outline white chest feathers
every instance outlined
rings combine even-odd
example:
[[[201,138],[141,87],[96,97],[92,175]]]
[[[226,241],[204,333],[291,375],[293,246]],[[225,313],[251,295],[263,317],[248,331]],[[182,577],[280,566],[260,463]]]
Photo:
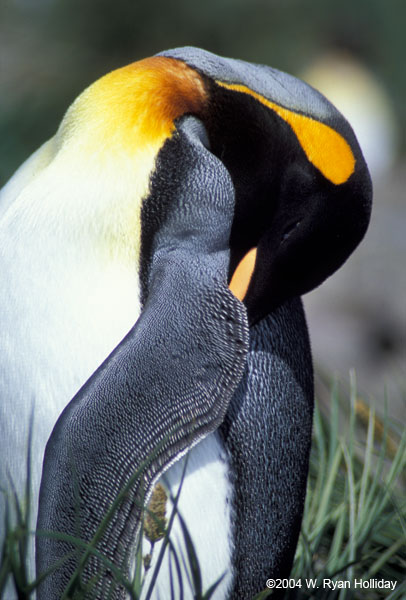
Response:
[[[22,495],[26,474],[26,451],[30,418],[33,414],[32,469],[33,508],[31,526],[35,527],[36,509],[44,449],[58,416],[78,390],[127,333],[139,316],[140,308],[138,267],[140,236],[140,199],[124,176],[127,172],[124,163],[123,180],[118,186],[107,168],[94,168],[91,160],[84,166],[73,152],[62,160],[52,141],[43,146],[19,171],[0,193],[0,328],[1,335],[0,370],[0,446],[1,452],[0,487],[9,487],[8,471],[12,477],[18,493]],[[0,498],[0,530],[3,522],[3,498]]]
[[[232,579],[232,547],[230,514],[232,489],[229,479],[229,466],[222,442],[217,433],[212,433],[191,450],[187,458],[183,458],[169,469],[162,477],[160,481],[171,497],[176,498],[183,475],[183,481],[178,500],[177,509],[191,538],[201,570],[202,592],[206,593],[213,584],[221,579],[213,598],[220,600],[227,599]],[[193,600],[197,591],[194,586],[194,580],[184,532],[178,516],[175,516],[170,535],[171,544],[166,549],[161,567],[151,596],[151,600],[166,600],[171,597],[171,580],[175,598],[181,598],[180,591],[182,586],[184,600]],[[163,541],[158,541],[153,544],[151,554],[151,543],[144,538],[143,554],[150,562],[141,598],[145,598],[154,575],[154,571],[162,546]],[[169,499],[166,504],[166,520],[170,520],[174,505]]]

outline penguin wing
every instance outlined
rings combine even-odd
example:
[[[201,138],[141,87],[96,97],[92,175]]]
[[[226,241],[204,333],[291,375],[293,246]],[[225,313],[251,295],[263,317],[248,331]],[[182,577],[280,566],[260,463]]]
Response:
[[[248,344],[248,327],[245,307],[227,288],[228,243],[234,199],[232,184],[222,163],[210,154],[202,142],[205,135],[204,128],[194,118],[188,117],[180,128],[174,151],[180,153],[182,172],[175,201],[157,234],[149,267],[148,290],[144,308],[135,326],[68,405],[57,422],[46,449],[40,495],[38,527],[42,530],[74,534],[86,541],[97,540],[97,550],[127,572],[130,567],[129,549],[133,549],[139,526],[141,509],[155,481],[166,468],[222,422],[229,403],[243,374]],[[74,549],[73,544],[42,536],[37,540],[37,567],[41,574]],[[42,582],[42,592],[44,598],[60,598],[78,564],[75,556]],[[103,570],[103,564],[93,555],[85,569],[87,579]],[[105,594],[110,580],[106,577],[100,583]],[[108,514],[108,522],[101,526],[101,520]]]

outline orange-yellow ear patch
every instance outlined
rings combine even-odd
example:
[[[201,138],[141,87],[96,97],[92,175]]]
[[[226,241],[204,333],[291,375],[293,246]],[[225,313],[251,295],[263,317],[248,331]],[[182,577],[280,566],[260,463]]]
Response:
[[[136,83],[136,96],[134,92],[134,87],[130,92],[132,99],[136,97],[136,106],[134,112],[138,120],[140,115],[145,115],[143,122],[145,137],[150,138],[160,137],[163,132],[166,137],[174,130],[174,120],[186,113],[200,114],[206,99],[206,92],[202,79],[198,73],[184,63],[173,58],[156,56],[142,60],[116,72],[120,76],[127,76]]]
[[[308,159],[325,177],[335,184],[341,184],[348,180],[355,168],[355,158],[347,141],[337,132],[329,126],[309,117],[299,114],[273,103],[244,85],[225,83],[217,80],[218,85],[234,91],[248,94],[275,112],[290,125],[296,136]]]
[[[252,248],[241,260],[234,272],[229,285],[231,291],[239,300],[244,301],[255,266],[257,250],[256,248]]]
[[[175,128],[174,121],[185,113],[200,114],[206,102],[207,94],[202,77],[193,69],[184,63],[173,58],[156,56],[139,61],[109,73],[94,83],[81,94],[68,112],[62,125],[63,135],[67,136],[87,130],[94,139],[107,140],[108,145],[112,147],[112,140],[117,138],[122,148],[131,145],[160,147],[165,140],[172,135]]]

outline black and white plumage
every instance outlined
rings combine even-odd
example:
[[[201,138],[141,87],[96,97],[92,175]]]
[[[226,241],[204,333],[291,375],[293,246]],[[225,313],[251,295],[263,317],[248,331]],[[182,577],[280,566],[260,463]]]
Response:
[[[31,410],[34,415],[33,456],[33,489],[36,503],[46,442],[37,528],[92,538],[104,514],[133,473],[151,456],[142,478],[147,499],[158,480],[176,493],[185,453],[191,451],[179,506],[195,543],[206,587],[225,573],[215,598],[250,598],[265,585],[266,578],[288,575],[299,533],[306,483],[313,400],[311,356],[304,314],[298,296],[315,287],[341,265],[363,236],[369,221],[371,189],[368,171],[353,133],[341,115],[316,91],[294,78],[270,68],[222,58],[192,47],[167,52],[111,73],[87,89],[69,109],[55,137],[30,158],[1,191],[0,206],[2,341],[0,438],[6,469],[12,473],[18,487]],[[97,548],[124,572],[132,570],[140,517],[135,486],[111,518]],[[39,598],[60,598],[79,560],[75,555],[42,582]],[[40,536],[37,540],[37,569],[43,572],[72,550],[71,544]],[[95,597],[125,597],[125,592],[94,557],[83,572],[86,580],[101,571]],[[156,595],[164,598],[169,567],[163,566]]]

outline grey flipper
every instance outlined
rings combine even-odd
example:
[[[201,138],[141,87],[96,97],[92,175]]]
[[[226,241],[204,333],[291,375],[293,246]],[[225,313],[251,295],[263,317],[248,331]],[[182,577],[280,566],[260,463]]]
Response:
[[[79,535],[81,539],[91,541],[103,516],[136,470],[152,455],[152,459],[143,472],[144,493],[148,494],[155,479],[177,458],[220,424],[243,373],[248,343],[248,329],[245,307],[227,289],[228,246],[234,203],[233,187],[223,166],[203,145],[204,129],[192,119],[188,119],[180,134],[189,176],[179,182],[178,201],[157,238],[150,270],[148,298],[142,314],[134,328],[70,403],[60,417],[47,446],[40,497],[38,529]],[[139,486],[135,484],[111,519],[96,548],[118,567],[129,572],[140,513],[136,498]],[[80,551],[45,580],[40,589],[40,599],[60,598],[79,562]],[[74,548],[71,544],[42,536],[37,539],[37,571],[41,574]],[[87,581],[101,570],[101,578],[96,585],[95,597],[104,599],[113,588],[113,598],[123,597],[124,593],[98,559],[92,558],[85,570],[84,577]]]
[[[299,299],[293,299],[250,328],[250,347],[244,377],[233,398],[220,431],[230,455],[231,476],[234,492],[232,503],[235,578],[230,599],[251,600],[255,594],[264,589],[267,578],[287,578],[291,569],[301,524],[305,496],[312,426],[313,400],[313,374],[311,354],[303,308]]]

